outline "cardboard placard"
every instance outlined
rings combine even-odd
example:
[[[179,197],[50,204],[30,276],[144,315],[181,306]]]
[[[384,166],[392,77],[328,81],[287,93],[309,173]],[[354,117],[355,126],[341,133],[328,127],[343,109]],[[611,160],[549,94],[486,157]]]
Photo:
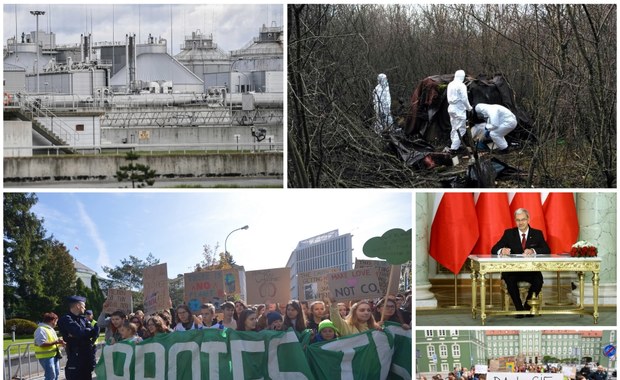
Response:
[[[486,365],[475,365],[475,373],[478,374],[486,374],[488,371],[488,366]]]
[[[395,277],[398,276],[398,279],[392,283],[392,289],[388,289],[389,277],[390,277],[391,265],[387,261],[379,260],[374,260],[356,259],[355,264],[355,269],[368,268],[374,268],[377,272],[377,276],[379,280],[380,289],[383,295],[385,295],[389,292],[390,295],[395,295],[398,293],[398,289],[400,276],[400,265],[394,266],[399,269],[394,274]]]
[[[306,272],[298,273],[298,288],[299,300],[312,301],[319,300],[323,300],[324,297],[329,296],[329,287],[327,274],[331,273],[335,273],[339,271],[337,268],[328,268]]]
[[[488,372],[486,378],[488,380],[563,380],[563,373],[527,373],[521,372],[517,373],[505,372]]]
[[[226,296],[232,296],[241,294],[241,287],[239,275],[239,271],[236,269],[229,269],[225,270],[222,270],[223,275],[224,287],[224,292]]]
[[[161,310],[168,309],[171,307],[170,300],[167,271],[167,263],[157,265],[145,268],[143,274],[144,314],[149,315]]]
[[[224,271],[217,271],[210,271],[187,273],[184,274],[184,298],[185,304],[189,306],[190,310],[195,313],[199,313],[201,304],[211,302],[218,310],[220,305],[226,300],[224,277]]]
[[[108,294],[105,303],[105,307],[103,311],[108,314],[112,313],[119,310],[124,312],[127,316],[132,312],[133,302],[132,297],[132,293],[130,290],[120,289],[108,289]]]
[[[328,280],[331,297],[337,300],[354,300],[379,298],[385,295],[380,290],[379,282],[376,271],[372,268],[363,268],[328,274]]]
[[[266,270],[250,271],[246,272],[247,296],[247,300],[248,304],[262,304],[275,303],[286,304],[291,299],[290,288],[290,268],[275,268]]]

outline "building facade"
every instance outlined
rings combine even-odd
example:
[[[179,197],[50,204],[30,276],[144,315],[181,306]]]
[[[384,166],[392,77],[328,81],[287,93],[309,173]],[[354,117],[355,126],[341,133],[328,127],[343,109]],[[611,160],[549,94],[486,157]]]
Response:
[[[352,270],[352,235],[348,233],[340,235],[337,229],[299,242],[297,246],[290,256],[286,266],[291,268],[291,296],[296,299],[300,297],[297,282],[297,274],[299,273],[328,268],[336,268],[340,271]]]
[[[438,373],[446,375],[456,367],[460,368],[465,367],[470,368],[478,364],[486,364],[486,360],[484,338],[484,331],[476,330],[418,330],[416,333],[416,369],[418,374],[423,375],[429,378]]]

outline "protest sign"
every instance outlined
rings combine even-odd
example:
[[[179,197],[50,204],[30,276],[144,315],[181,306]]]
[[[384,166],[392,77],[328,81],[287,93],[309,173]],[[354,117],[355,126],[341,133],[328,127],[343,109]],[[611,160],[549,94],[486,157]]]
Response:
[[[187,273],[184,274],[184,300],[192,312],[197,313],[200,311],[200,306],[204,303],[213,303],[217,310],[219,305],[225,301],[224,282],[224,272],[219,271],[210,271]]]
[[[477,364],[476,366],[475,364],[475,373],[478,374],[484,374],[488,373],[489,367],[486,365],[481,365]]]
[[[328,280],[331,297],[337,300],[355,300],[373,298],[378,298],[384,296],[380,290],[378,278],[375,270],[371,268],[357,269],[335,273],[328,274]]]
[[[563,374],[559,373],[530,373],[518,372],[514,373],[510,372],[488,372],[485,380],[563,380]]]
[[[118,310],[122,311],[128,316],[132,311],[133,306],[132,293],[130,290],[120,289],[108,289],[108,294],[106,300],[104,304],[104,313],[110,314]]]
[[[98,379],[103,380],[152,378],[157,379],[237,379],[252,378],[275,379],[315,379],[319,380],[344,379],[360,380],[372,378],[411,379],[412,368],[411,357],[411,330],[404,330],[400,327],[387,323],[384,331],[371,330],[339,339],[315,344],[309,344],[309,331],[302,333],[299,338],[293,330],[283,331],[264,330],[259,332],[244,332],[232,330],[205,329],[176,332],[172,334],[159,335],[137,344],[122,342],[103,347],[101,356],[95,370]]]
[[[233,268],[233,269],[222,270],[222,274],[224,283],[224,292],[226,296],[233,296],[237,295],[237,296],[241,294],[241,285],[239,277],[239,271]]]
[[[327,274],[340,271],[336,268],[327,268],[306,272],[298,273],[298,284],[299,300],[311,301],[320,300],[329,295],[329,288]]]
[[[275,303],[286,304],[291,299],[290,290],[290,268],[275,268],[266,270],[250,271],[246,272],[247,294],[247,302],[250,304],[262,304]]]
[[[400,265],[396,265],[397,269],[395,275],[399,275],[397,280],[392,282],[392,288],[388,289],[388,286],[391,269],[391,264],[386,261],[374,260],[356,259],[355,264],[355,269],[368,268],[372,268],[376,270],[379,283],[380,289],[383,295],[388,294],[388,290],[390,295],[396,295],[398,291],[398,288],[400,276]]]
[[[167,309],[171,308],[170,301],[167,270],[167,263],[157,265],[145,268],[143,274],[144,314],[149,315],[161,310]]]

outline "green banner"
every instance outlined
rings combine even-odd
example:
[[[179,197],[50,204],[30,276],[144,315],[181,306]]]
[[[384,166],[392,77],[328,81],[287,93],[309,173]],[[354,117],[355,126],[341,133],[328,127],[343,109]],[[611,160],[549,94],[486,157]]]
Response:
[[[291,329],[285,332],[264,330],[260,332],[241,332],[229,329],[224,331],[215,329],[196,330],[166,334],[137,344],[123,342],[104,347],[95,371],[98,379],[108,380],[161,379],[235,379],[362,379],[411,378],[411,332],[396,326],[386,326],[385,331],[370,331],[327,342],[309,344],[310,332],[298,334]]]

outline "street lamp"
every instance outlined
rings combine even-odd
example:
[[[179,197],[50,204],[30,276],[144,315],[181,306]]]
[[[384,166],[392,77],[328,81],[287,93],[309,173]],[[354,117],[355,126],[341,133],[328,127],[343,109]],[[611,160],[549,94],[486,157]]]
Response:
[[[36,10],[38,11],[30,11],[30,14],[34,15],[36,18],[36,34],[35,43],[37,51],[36,69],[37,79],[37,93],[39,93],[39,42],[38,38],[39,32],[39,15],[44,15],[46,11],[40,11]]]
[[[236,229],[235,229],[228,234],[225,240],[225,253],[228,253],[227,248],[227,241],[229,236],[233,233],[240,230],[246,230],[250,227],[247,225],[244,226]]]
[[[233,69],[235,64],[240,61],[243,60],[243,57],[239,57],[231,63],[230,68],[230,73],[229,90],[227,94],[229,97],[229,105],[230,125],[232,125],[233,118],[232,115],[232,75]]]
[[[235,72],[241,74],[245,77],[248,84],[248,87],[246,87],[246,91],[244,92],[248,92],[251,91],[251,81],[248,76],[244,73],[238,70],[235,70]],[[240,90],[241,92],[241,85],[239,85]],[[249,86],[249,91],[248,89]]]

